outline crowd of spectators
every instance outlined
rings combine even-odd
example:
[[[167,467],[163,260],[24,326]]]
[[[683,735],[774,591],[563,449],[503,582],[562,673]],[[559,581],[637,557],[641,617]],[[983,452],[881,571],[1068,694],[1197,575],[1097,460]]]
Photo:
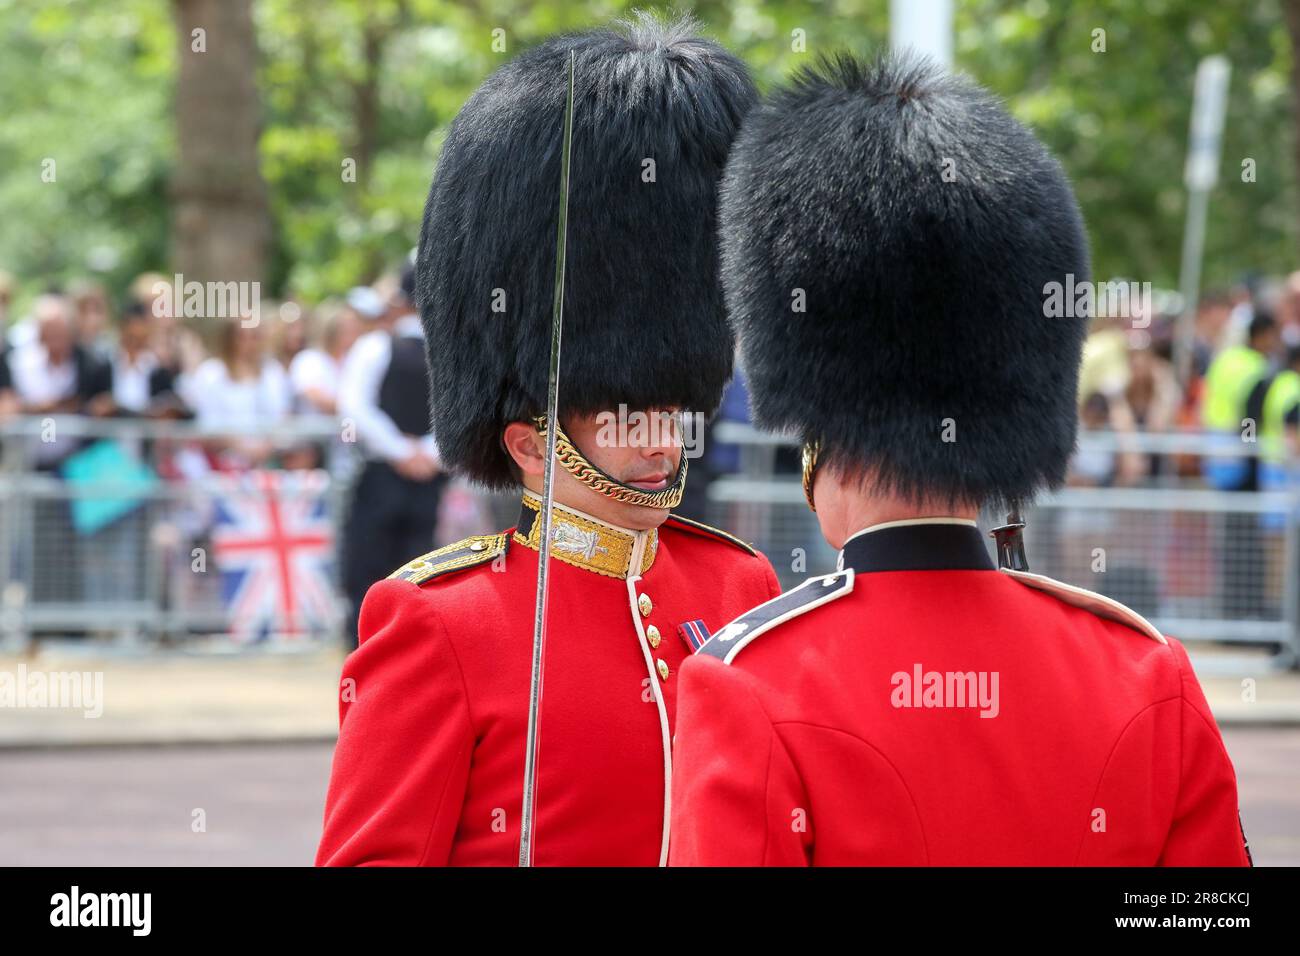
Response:
[[[185,482],[216,473],[240,473],[259,468],[324,468],[355,489],[340,547],[353,556],[373,551],[374,529],[389,519],[358,507],[357,501],[388,507],[401,496],[367,487],[379,475],[424,503],[442,501],[438,541],[484,530],[483,502],[462,488],[428,491],[442,479],[434,441],[425,432],[427,407],[410,380],[396,389],[416,404],[406,409],[384,384],[423,356],[408,267],[402,276],[393,275],[318,303],[261,301],[256,316],[180,317],[167,305],[177,301],[162,274],[144,274],[119,291],[90,281],[19,295],[13,279],[0,272],[0,447],[9,467],[11,454],[23,453],[29,470],[66,483],[92,472],[72,466],[97,439],[76,431],[55,441],[36,439],[33,426],[55,418],[181,420],[195,422],[201,435],[181,439],[111,440],[115,455],[91,460],[111,470],[131,456],[156,480]],[[1090,487],[1191,486],[1230,491],[1268,490],[1290,482],[1300,450],[1300,271],[1284,280],[1258,280],[1201,296],[1189,339],[1180,339],[1177,299],[1157,296],[1149,311],[1093,319],[1084,352],[1078,401],[1083,438],[1070,466],[1069,484]],[[79,595],[137,593],[142,579],[119,580],[125,569],[140,565],[146,537],[160,526],[144,504],[118,518],[82,520],[66,501],[37,501],[34,587],[40,599],[44,581],[52,582],[49,600],[70,598],[63,566],[74,560],[86,573]],[[1226,517],[1221,578],[1225,614],[1256,617],[1278,603],[1261,589],[1265,559],[1276,535],[1273,526],[1245,511]],[[1040,546],[1041,553],[1089,555],[1104,523],[1096,510],[1038,518],[1058,544]],[[745,530],[730,516],[712,515],[705,500],[709,479],[738,469],[737,449],[706,440],[706,459],[692,465],[693,514]],[[743,375],[730,387],[721,420],[748,421]],[[1181,433],[1191,437],[1187,450],[1160,450],[1141,438]],[[404,513],[397,522],[431,538],[433,514],[414,519]],[[182,541],[200,541],[212,518],[200,515],[183,532]],[[1119,598],[1145,606],[1141,594],[1155,589],[1139,581]],[[1137,556],[1134,566],[1175,566],[1176,558]],[[1204,529],[1192,528],[1188,553],[1204,553]],[[1054,566],[1087,581],[1091,576],[1060,558]],[[1179,346],[1190,346],[1182,375],[1178,369]],[[1069,548],[1075,534],[1089,547]]]
[[[242,313],[208,317],[178,316],[172,304],[181,301],[162,274],[142,274],[122,290],[110,290],[96,282],[77,282],[66,287],[20,290],[12,277],[0,272],[0,459],[9,471],[29,475],[30,506],[5,527],[12,574],[28,581],[32,600],[65,604],[138,600],[145,596],[150,553],[186,567],[193,547],[208,548],[216,517],[213,487],[197,481],[261,469],[325,469],[346,482],[371,456],[395,455],[394,467],[436,472],[436,450],[425,449],[426,441],[384,431],[372,352],[415,322],[410,285],[393,276],[312,305],[262,301]],[[145,429],[98,424],[108,422],[184,422],[190,427]],[[170,574],[188,587],[215,586],[203,576]],[[181,485],[181,497],[153,492],[159,482]]]
[[[1287,468],[1279,466],[1296,458],[1300,406],[1289,398],[1294,370],[1300,363],[1300,271],[1282,280],[1252,278],[1228,290],[1211,290],[1200,298],[1191,332],[1189,361],[1182,382],[1175,364],[1179,331],[1177,314],[1156,307],[1128,315],[1094,319],[1085,347],[1079,395],[1081,430],[1109,434],[1115,441],[1098,445],[1084,441],[1071,464],[1070,484],[1078,486],[1127,486],[1194,481],[1222,490],[1253,490],[1285,483]],[[1215,433],[1228,442],[1234,465],[1192,453],[1161,452],[1142,445],[1139,435],[1176,433]]]
[[[65,415],[107,418],[191,420],[215,437],[200,444],[208,466],[222,471],[270,464],[291,467],[328,465],[327,446],[279,441],[267,433],[289,418],[313,416],[339,419],[339,392],[344,364],[358,339],[368,332],[387,330],[413,310],[394,277],[308,307],[296,302],[261,302],[254,319],[248,315],[179,319],[166,304],[176,301],[162,274],[141,274],[119,297],[96,282],[78,282],[64,289],[45,289],[30,297],[21,315],[13,308],[19,291],[12,276],[0,272],[0,426],[17,418]],[[79,442],[54,440],[35,446],[35,467],[51,470],[82,446]]]

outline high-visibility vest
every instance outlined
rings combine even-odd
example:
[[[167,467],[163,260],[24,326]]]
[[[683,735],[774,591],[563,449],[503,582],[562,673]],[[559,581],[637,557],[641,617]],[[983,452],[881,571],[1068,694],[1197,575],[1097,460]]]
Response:
[[[1242,345],[1228,348],[1217,356],[1206,371],[1202,410],[1202,422],[1208,428],[1221,431],[1240,432],[1247,400],[1253,388],[1268,372],[1268,359],[1253,348]]]
[[[1285,416],[1300,400],[1300,373],[1287,369],[1277,374],[1266,392],[1262,416],[1258,432],[1261,445],[1261,455],[1268,460],[1279,463],[1285,462],[1287,455],[1285,439]]]

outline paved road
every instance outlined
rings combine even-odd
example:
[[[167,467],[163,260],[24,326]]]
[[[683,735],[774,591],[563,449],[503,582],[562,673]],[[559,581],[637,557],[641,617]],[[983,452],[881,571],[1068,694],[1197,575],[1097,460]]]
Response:
[[[0,752],[0,865],[310,865],[319,836],[332,746],[317,744],[225,747],[174,747]],[[201,820],[206,830],[195,832],[195,820]]]
[[[318,835],[332,747],[318,744],[228,747],[196,747],[0,752],[0,865],[301,865],[311,863]],[[1300,865],[1300,728],[1227,730],[1225,737],[1239,774],[1245,823],[1257,865]],[[202,811],[205,830],[194,831],[195,811]]]

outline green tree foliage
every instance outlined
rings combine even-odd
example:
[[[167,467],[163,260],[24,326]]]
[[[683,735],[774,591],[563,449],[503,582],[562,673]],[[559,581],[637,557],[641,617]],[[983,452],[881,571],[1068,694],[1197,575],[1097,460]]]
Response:
[[[956,53],[960,65],[1005,97],[1021,119],[1031,124],[1061,158],[1073,181],[1090,229],[1096,275],[1125,276],[1176,286],[1186,199],[1183,178],[1195,70],[1202,56],[1224,53],[1233,65],[1219,185],[1211,198],[1205,257],[1204,282],[1221,286],[1250,271],[1279,272],[1297,268],[1294,126],[1288,80],[1292,53],[1276,0],[1238,4],[1169,0],[1005,3],[1001,0],[959,1]],[[1256,182],[1242,182],[1242,162],[1254,159]],[[1094,52],[1099,31],[1104,30],[1105,52]]]
[[[168,213],[166,191],[172,153],[169,100],[174,58],[174,39],[167,4],[161,0],[116,0],[111,4],[0,0],[0,267],[21,279],[24,298],[71,277],[95,274],[117,286],[147,265],[153,269],[165,264]]]
[[[1185,199],[1182,178],[1193,75],[1200,56],[1225,52],[1234,68],[1221,182],[1212,199],[1205,274],[1207,284],[1222,284],[1247,271],[1277,272],[1296,268],[1297,197],[1289,75],[1292,55],[1278,2],[1205,4],[1202,0],[1081,0],[956,0],[956,65],[999,93],[1057,151],[1076,185],[1091,232],[1095,271],[1173,285],[1177,276]],[[416,242],[424,199],[445,129],[471,90],[498,64],[552,32],[604,22],[638,5],[614,0],[255,0],[264,124],[260,148],[276,226],[271,292],[316,298],[365,280],[398,261]],[[20,276],[27,296],[48,282],[98,272],[118,291],[130,275],[148,268],[166,271],[167,185],[174,158],[170,114],[176,39],[166,0],[0,0],[0,267]],[[870,53],[888,42],[888,0],[702,0],[673,7],[694,12],[710,32],[749,60],[765,89],[821,54],[844,46]],[[57,182],[42,183],[42,161],[56,159]],[[1241,163],[1255,161],[1256,182],[1241,182]],[[1096,51],[1096,30],[1105,30],[1105,52]]]

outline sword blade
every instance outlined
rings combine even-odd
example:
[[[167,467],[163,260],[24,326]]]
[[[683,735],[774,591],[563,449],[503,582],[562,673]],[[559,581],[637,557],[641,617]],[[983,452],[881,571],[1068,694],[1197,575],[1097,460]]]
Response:
[[[575,55],[571,50],[568,65],[567,101],[564,115],[554,294],[548,380],[546,450],[544,469],[542,504],[539,514],[541,525],[531,673],[519,859],[520,867],[532,866],[533,857],[536,789],[536,759],[538,739],[538,721],[541,698],[548,598],[548,574],[551,539],[550,533],[554,499],[553,478],[556,446],[565,267],[567,243],[567,225],[574,102]]]

